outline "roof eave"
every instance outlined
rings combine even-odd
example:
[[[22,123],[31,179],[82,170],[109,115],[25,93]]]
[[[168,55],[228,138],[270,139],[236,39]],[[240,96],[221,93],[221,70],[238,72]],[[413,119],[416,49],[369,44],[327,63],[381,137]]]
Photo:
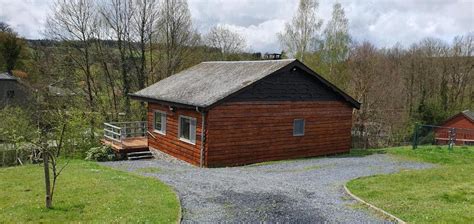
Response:
[[[155,103],[164,104],[172,106],[174,106],[182,108],[187,108],[192,109],[197,108],[200,110],[207,108],[206,106],[198,105],[194,105],[182,103],[175,102],[164,100],[153,98],[154,97],[145,96],[133,93],[129,93],[128,95],[131,99],[148,102]]]
[[[459,112],[461,113],[458,113],[448,118],[439,124],[439,126],[442,126],[448,123],[456,118],[460,116],[462,116],[469,120],[469,121],[474,122],[474,120],[473,120],[463,112]]]

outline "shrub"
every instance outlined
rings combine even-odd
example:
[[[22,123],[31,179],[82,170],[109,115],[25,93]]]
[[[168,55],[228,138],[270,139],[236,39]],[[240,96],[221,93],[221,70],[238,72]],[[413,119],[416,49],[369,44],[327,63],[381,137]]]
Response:
[[[115,153],[113,151],[109,146],[100,146],[98,147],[94,147],[89,149],[86,154],[86,160],[101,161],[112,161],[116,159]]]
[[[7,142],[12,143],[19,142],[32,139],[36,137],[36,128],[33,123],[31,119],[30,114],[25,110],[19,107],[6,107],[0,110],[0,142]]]

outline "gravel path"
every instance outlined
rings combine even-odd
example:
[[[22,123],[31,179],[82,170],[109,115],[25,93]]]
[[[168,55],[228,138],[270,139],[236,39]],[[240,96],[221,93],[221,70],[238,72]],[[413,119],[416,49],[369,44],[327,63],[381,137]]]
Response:
[[[207,169],[203,168],[197,168],[176,160],[165,158],[150,160],[107,162],[102,164],[120,169],[155,177],[174,187],[180,198],[183,211],[183,223],[207,222],[254,223],[259,222],[276,223],[382,223],[387,221],[368,211],[357,206],[355,201],[349,198],[343,190],[343,184],[352,179],[359,177],[377,174],[397,172],[403,169],[423,169],[432,165],[397,160],[385,154],[376,154],[363,157],[337,157],[317,158],[269,163],[265,165],[253,165],[240,167]]]

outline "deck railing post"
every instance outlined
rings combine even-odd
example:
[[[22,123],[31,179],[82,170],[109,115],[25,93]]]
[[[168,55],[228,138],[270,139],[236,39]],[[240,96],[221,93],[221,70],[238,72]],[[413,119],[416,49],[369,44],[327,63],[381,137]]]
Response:
[[[119,134],[120,132],[120,143],[123,147],[123,141],[125,137],[126,133],[126,129],[125,131],[126,128],[121,128]]]

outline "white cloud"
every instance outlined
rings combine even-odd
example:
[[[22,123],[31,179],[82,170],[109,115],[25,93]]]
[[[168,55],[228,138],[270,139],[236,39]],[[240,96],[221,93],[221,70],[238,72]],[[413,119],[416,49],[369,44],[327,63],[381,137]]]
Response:
[[[242,35],[246,39],[248,51],[253,52],[280,52],[281,50],[278,44],[277,33],[284,29],[285,20],[273,19],[275,20],[269,20],[259,24],[255,25],[245,26],[227,25],[229,29]]]
[[[0,21],[3,21],[7,23],[22,36],[28,38],[42,38],[42,33],[46,20],[46,16],[49,10],[50,5],[51,1],[49,0],[0,0]]]
[[[360,1],[346,1],[342,3],[346,10],[350,23],[350,31],[352,36],[359,41],[368,40],[375,43],[378,47],[390,47],[397,43],[407,46],[426,37],[434,37],[449,42],[457,35],[463,35],[474,30],[474,1],[417,0],[419,1],[404,0],[394,1],[396,0],[366,1],[358,0]]]

